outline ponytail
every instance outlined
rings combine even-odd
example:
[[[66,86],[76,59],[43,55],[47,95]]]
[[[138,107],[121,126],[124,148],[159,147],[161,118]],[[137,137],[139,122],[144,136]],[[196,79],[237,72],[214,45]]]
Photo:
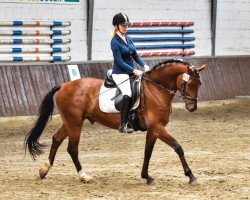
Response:
[[[113,37],[114,37],[118,30],[117,26],[115,26],[112,34],[110,35]]]

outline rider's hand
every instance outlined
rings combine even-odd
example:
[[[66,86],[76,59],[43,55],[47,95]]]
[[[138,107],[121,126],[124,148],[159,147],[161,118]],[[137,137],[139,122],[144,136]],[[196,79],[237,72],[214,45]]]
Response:
[[[143,72],[140,70],[135,69],[133,72],[134,74],[138,76],[142,76]]]
[[[144,72],[150,71],[150,67],[148,65],[144,65]]]

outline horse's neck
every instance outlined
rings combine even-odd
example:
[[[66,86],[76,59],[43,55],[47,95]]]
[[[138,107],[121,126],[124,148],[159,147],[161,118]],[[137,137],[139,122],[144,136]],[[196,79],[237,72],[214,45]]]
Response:
[[[149,73],[147,78],[150,79],[144,83],[147,85],[149,96],[153,97],[155,98],[152,99],[157,99],[162,103],[164,102],[165,107],[169,107],[171,104],[174,96],[173,94],[176,90],[177,89],[176,85],[177,78],[183,71],[183,69],[178,68],[174,66],[165,66],[167,67],[162,67],[155,70],[153,70]],[[154,97],[156,96],[158,97],[156,98]],[[156,104],[158,103],[160,102],[156,102]]]
[[[185,72],[186,68],[183,66],[177,65],[179,66],[175,65],[176,66],[168,66],[162,67],[158,69],[152,71],[149,75],[149,79],[161,85],[170,90],[176,90],[176,85],[177,77],[181,74]]]

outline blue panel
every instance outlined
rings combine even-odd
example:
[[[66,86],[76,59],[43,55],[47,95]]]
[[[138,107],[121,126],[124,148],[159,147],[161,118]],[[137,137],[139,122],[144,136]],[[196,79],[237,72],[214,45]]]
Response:
[[[53,26],[62,26],[62,22],[57,21],[53,21]]]
[[[23,25],[23,21],[13,21],[13,26],[19,26]]]
[[[128,30],[127,33],[130,34],[159,34],[163,33],[161,34],[166,33],[191,33],[195,32],[191,29],[144,29],[142,30]]]
[[[23,39],[13,39],[13,44],[18,44],[23,43]]]
[[[53,35],[61,35],[62,33],[62,31],[60,30],[53,30]]]
[[[53,56],[53,61],[61,61],[62,59],[62,57],[60,56]]]
[[[20,30],[14,30],[13,33],[13,35],[22,35],[23,32]]]
[[[22,52],[22,48],[12,48],[12,52]]]
[[[135,42],[153,41],[192,41],[196,39],[193,37],[146,37],[148,38],[142,37],[131,37],[131,39]]]
[[[60,48],[53,48],[53,52],[62,52],[62,49]]]
[[[178,48],[193,48],[196,46],[193,44],[165,44],[163,45],[135,45],[135,48],[138,49],[156,49],[171,48],[169,49]]]
[[[53,43],[62,43],[62,39],[53,39]]]
[[[13,61],[23,61],[23,57],[13,57]]]

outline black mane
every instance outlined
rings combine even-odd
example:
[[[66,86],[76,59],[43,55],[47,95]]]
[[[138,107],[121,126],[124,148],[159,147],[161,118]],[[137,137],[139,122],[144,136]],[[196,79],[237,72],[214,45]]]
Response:
[[[190,64],[181,60],[175,59],[168,59],[170,60],[166,60],[155,65],[153,68],[155,70],[166,65],[166,64],[175,63],[181,63],[185,65],[192,66]]]

